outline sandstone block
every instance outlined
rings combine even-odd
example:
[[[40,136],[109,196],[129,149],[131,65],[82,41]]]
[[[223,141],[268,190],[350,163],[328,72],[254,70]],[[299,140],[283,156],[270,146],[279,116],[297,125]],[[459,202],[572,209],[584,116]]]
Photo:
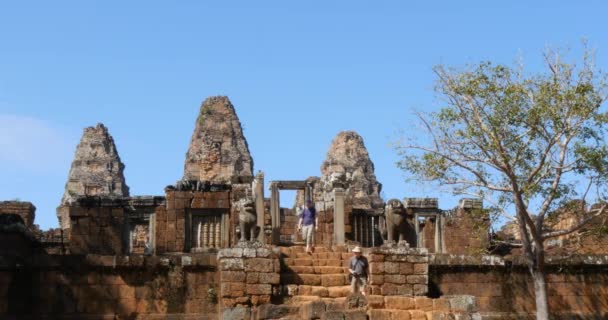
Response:
[[[248,272],[246,278],[246,283],[249,284],[255,284],[259,283],[259,273],[255,272]]]
[[[416,263],[418,264],[414,264],[413,273],[416,274],[420,274],[424,275],[428,274],[428,264],[426,263]]]
[[[407,278],[407,283],[412,284],[427,284],[428,282],[428,276],[424,275],[408,275]]]
[[[246,273],[242,271],[224,271],[220,272],[220,277],[222,282],[245,282],[247,277]]]
[[[246,287],[246,292],[247,294],[258,295],[271,295],[272,293],[272,286],[269,284],[247,284]]]
[[[250,319],[251,315],[251,309],[248,307],[235,307],[233,308],[229,308],[225,309],[222,313],[222,319],[225,320],[237,320]]]
[[[375,275],[373,274],[369,276],[370,280],[370,285],[380,285],[384,284],[384,276],[382,275]]]
[[[370,265],[370,274],[378,274],[380,275],[385,273],[385,270],[384,263],[380,262],[371,262]]]
[[[245,268],[244,264],[243,259],[239,258],[226,258],[220,260],[220,270],[223,271],[243,271]]]
[[[402,274],[388,274],[384,276],[384,282],[387,283],[399,284],[399,285],[407,283],[406,282],[406,276]]]
[[[413,287],[413,295],[418,296],[423,296],[427,295],[428,291],[428,285],[424,284],[414,284]]]
[[[395,262],[384,262],[384,272],[387,274],[398,274],[400,270],[400,266],[399,263]]]
[[[370,309],[367,314],[368,314],[370,320],[393,320],[394,318],[392,317],[393,313],[393,310],[372,309]],[[406,320],[409,319],[409,312],[408,314],[408,318],[405,318]]]
[[[264,304],[260,304],[256,311],[256,319],[262,320],[267,319],[277,319],[282,318],[288,315],[291,310],[289,306],[283,305]]]
[[[410,297],[394,296],[386,296],[385,298],[384,296],[385,306],[387,309],[410,310],[415,308],[415,303],[414,298]]]
[[[322,297],[325,297],[329,296],[329,292],[327,287],[321,286],[311,286],[311,295]]]
[[[271,302],[271,295],[252,295],[251,298],[251,303],[254,305],[258,305],[267,304]]]
[[[361,310],[348,310],[344,312],[344,320],[367,320],[367,315],[365,311]]]
[[[328,275],[321,275],[321,283],[322,285],[327,287],[336,286],[341,286],[347,284],[347,282],[346,275],[339,274],[337,275],[332,275],[326,274]]]
[[[275,271],[274,270],[274,262],[272,259],[256,258],[253,258],[245,260],[245,271],[250,272],[266,272],[266,273]]]
[[[428,263],[428,255],[419,255],[421,256],[413,255],[408,255],[407,258],[407,262],[416,263]]]
[[[280,275],[277,273],[259,273],[259,283],[262,284],[275,284],[275,285],[280,283]]]
[[[450,310],[450,306],[449,299],[443,298],[436,298],[438,299],[433,299],[433,309],[434,311],[445,312],[449,312]]]
[[[305,320],[320,319],[326,310],[325,302],[321,301],[310,301],[312,302],[307,302],[303,304],[300,308],[300,315],[301,319]]]
[[[399,265],[400,270],[400,274],[408,275],[414,273],[414,266],[412,263],[402,262]]]
[[[433,309],[433,300],[429,298],[425,297],[417,297],[413,300],[415,300],[415,308],[418,310],[428,311],[432,311]]]

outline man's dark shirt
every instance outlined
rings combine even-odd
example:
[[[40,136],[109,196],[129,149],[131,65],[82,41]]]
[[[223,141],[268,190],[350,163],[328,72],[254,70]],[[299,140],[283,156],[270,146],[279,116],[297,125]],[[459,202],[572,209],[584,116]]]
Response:
[[[355,276],[360,277],[367,277],[368,263],[367,259],[363,256],[361,256],[358,258],[355,256],[353,256],[350,261],[349,268],[354,271]]]
[[[313,225],[315,224],[316,215],[316,211],[314,207],[309,208],[307,207],[301,212],[300,216],[303,220],[302,223],[304,226]]]

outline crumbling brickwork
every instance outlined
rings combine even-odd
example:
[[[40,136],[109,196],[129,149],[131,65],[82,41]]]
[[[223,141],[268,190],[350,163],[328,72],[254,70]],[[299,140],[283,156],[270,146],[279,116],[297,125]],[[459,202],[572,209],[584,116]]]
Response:
[[[104,256],[90,255],[77,258],[67,256],[41,257],[32,265],[20,268],[6,265],[0,265],[0,314],[0,318],[30,319],[57,318],[78,318],[105,319],[109,316],[115,316],[119,319],[162,319],[169,315],[204,314],[210,319],[217,319],[217,277],[214,271],[216,264],[215,256],[199,254],[172,258]]]
[[[228,243],[227,229],[229,228],[226,216],[229,214],[231,206],[230,199],[230,191],[200,192],[202,191],[173,191],[169,190],[166,194],[166,206],[157,208],[156,211],[156,254],[162,254],[168,252],[189,252],[192,248],[196,248],[196,237],[201,236],[196,225],[197,217],[213,216],[218,219],[214,222],[214,229],[205,231],[209,233],[213,232],[215,237],[217,231],[220,231],[220,241],[216,246],[214,240],[214,247],[227,247]],[[219,223],[219,230],[216,230],[217,223]]]
[[[514,257],[506,260],[496,256],[475,256],[437,255],[430,260],[430,280],[431,296],[470,295],[477,297],[480,312],[492,314],[499,319],[523,318],[532,319],[535,312],[535,302],[533,282],[521,257]],[[608,256],[570,256],[568,257],[547,257],[547,275],[549,307],[555,319],[605,319],[608,314]]]
[[[27,228],[32,228],[34,224],[36,207],[30,202],[16,201],[0,201],[0,214],[17,214],[22,218],[24,223]]]
[[[280,267],[278,250],[267,247],[262,247],[253,243],[245,243],[234,248],[227,248],[219,251],[218,256],[220,287],[220,304],[221,312],[225,318],[234,313],[250,313],[250,308],[269,303],[273,295],[278,295],[278,289],[280,282]]]

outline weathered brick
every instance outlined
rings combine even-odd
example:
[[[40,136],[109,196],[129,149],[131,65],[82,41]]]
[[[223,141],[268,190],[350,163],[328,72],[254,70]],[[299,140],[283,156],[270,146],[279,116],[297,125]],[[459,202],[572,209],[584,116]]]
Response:
[[[336,286],[340,286],[345,285],[347,281],[346,279],[346,275],[341,274],[335,275],[326,274],[322,275],[321,276],[321,283],[322,285],[327,287]]]
[[[394,296],[388,296],[384,297],[385,307],[385,308],[389,309],[410,310],[415,308],[415,303],[414,298],[410,297]]]
[[[384,282],[384,276],[382,275],[373,275],[373,274],[369,276],[370,280],[370,285],[382,285]]]
[[[384,272],[387,274],[398,274],[400,270],[399,269],[399,263],[395,262],[384,262]]]
[[[220,270],[223,271],[240,271],[244,270],[244,266],[243,259],[239,258],[226,258],[220,260]]]
[[[423,296],[427,295],[428,291],[428,285],[424,284],[414,284],[413,287],[413,295],[418,296]]]
[[[245,282],[246,280],[247,275],[245,272],[241,271],[223,271],[221,272],[220,273],[220,277],[222,282]]]
[[[412,284],[427,284],[428,282],[428,276],[424,275],[408,275],[407,278],[407,283]]]
[[[384,282],[386,283],[401,284],[405,284],[406,282],[406,276],[402,274],[388,274],[384,276]]]
[[[259,273],[259,283],[262,284],[279,284],[280,282],[280,277],[278,273]]]
[[[371,263],[370,264],[370,274],[384,274],[385,272],[385,267],[383,262],[373,262]]]
[[[247,284],[246,287],[246,294],[263,295],[268,295],[272,294],[272,286],[269,284]]]
[[[406,262],[401,262],[399,265],[400,274],[407,275],[414,273],[414,264]]]
[[[368,310],[368,315],[370,320],[393,320],[394,318],[392,317],[393,313],[393,310],[372,309]],[[409,312],[406,319],[405,317],[405,320],[409,320]]]
[[[418,310],[428,311],[432,311],[433,309],[433,300],[429,298],[425,297],[416,297],[415,299],[414,297],[415,303],[415,308]]]
[[[413,273],[416,274],[420,274],[424,275],[428,274],[428,264],[426,263],[416,263],[418,264],[414,264]]]
[[[259,283],[259,273],[255,272],[248,272],[246,278],[246,283],[249,284],[255,284]]]
[[[321,301],[312,301],[306,302],[300,307],[300,318],[304,320],[320,319],[323,314],[326,310],[325,302]]]
[[[271,301],[271,295],[255,295],[251,296],[251,303],[254,305],[258,305],[269,304]]]
[[[272,259],[258,258],[253,258],[249,259],[245,259],[245,271],[250,272],[273,272],[274,270],[274,262]]]
[[[438,299],[433,299],[433,310],[436,311],[445,312],[449,312],[450,310],[450,304],[448,299],[442,298],[436,298]]]

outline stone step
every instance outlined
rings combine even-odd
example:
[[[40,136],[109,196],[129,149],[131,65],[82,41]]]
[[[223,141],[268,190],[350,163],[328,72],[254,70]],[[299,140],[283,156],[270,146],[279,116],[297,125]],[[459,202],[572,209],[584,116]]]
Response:
[[[292,299],[295,299],[299,297],[308,297],[310,298],[301,298],[304,299],[311,299],[310,297],[329,298],[342,298],[347,297],[350,293],[351,288],[349,285],[335,286],[328,287],[322,286],[299,285],[288,292],[292,295]]]
[[[280,283],[283,285],[287,285],[294,284],[299,285],[322,286],[328,287],[348,285],[349,284],[348,275],[346,274],[308,274],[286,273],[280,273]]]
[[[290,246],[283,246],[279,247],[280,252],[285,256],[290,257],[295,256],[299,253],[303,253],[306,254],[305,250],[306,246],[295,245]],[[334,246],[330,247],[320,246],[316,246],[313,254],[326,253],[349,253],[348,247],[344,246]]]
[[[311,254],[304,252],[299,252],[294,255],[291,255],[290,258],[302,258],[323,259],[329,259],[334,260],[349,259],[353,255],[349,253],[331,252],[319,252],[315,251],[315,252]]]
[[[284,258],[283,261],[285,266],[330,266],[339,267],[344,266],[348,268],[349,260],[332,259],[324,259],[302,258]]]
[[[297,302],[301,303],[307,301],[311,301],[322,300],[326,302],[326,303],[335,302],[339,299],[345,299],[350,293],[350,286],[327,287],[319,286],[314,286],[301,285],[297,286],[292,286],[291,290],[289,290],[290,302]],[[342,302],[344,300],[338,300]]]
[[[286,271],[301,274],[344,274],[344,273],[348,274],[348,267],[338,266],[288,266]]]

